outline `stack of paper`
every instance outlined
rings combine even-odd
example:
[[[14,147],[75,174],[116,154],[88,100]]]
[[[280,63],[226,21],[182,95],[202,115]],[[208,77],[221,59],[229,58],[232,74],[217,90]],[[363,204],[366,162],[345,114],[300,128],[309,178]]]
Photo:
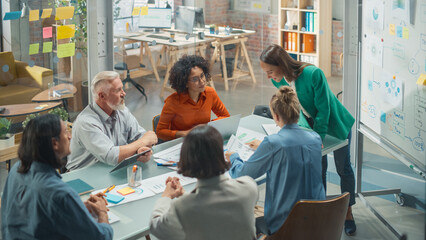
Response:
[[[254,150],[252,149],[246,144],[240,140],[234,135],[232,135],[228,142],[228,143],[226,147],[227,151],[238,153],[240,157],[243,161],[247,161],[254,152]]]
[[[275,134],[279,132],[281,128],[275,124],[262,124],[262,126],[266,133],[269,135]]]

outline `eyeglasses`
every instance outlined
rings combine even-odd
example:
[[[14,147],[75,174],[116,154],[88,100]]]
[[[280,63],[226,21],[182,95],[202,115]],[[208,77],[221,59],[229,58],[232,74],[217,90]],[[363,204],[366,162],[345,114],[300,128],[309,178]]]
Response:
[[[190,82],[194,83],[198,83],[202,80],[205,80],[205,75],[203,72],[198,78],[197,76],[192,78],[193,79],[189,79]]]

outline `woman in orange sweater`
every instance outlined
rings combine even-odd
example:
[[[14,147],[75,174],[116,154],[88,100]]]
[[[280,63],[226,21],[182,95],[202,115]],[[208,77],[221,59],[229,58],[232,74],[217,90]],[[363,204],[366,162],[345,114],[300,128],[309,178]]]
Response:
[[[200,124],[205,124],[209,122],[211,118],[211,110],[217,116],[216,120],[231,116],[213,88],[206,86],[207,82],[211,80],[208,61],[199,56],[191,55],[187,56],[185,55],[171,68],[169,80],[171,86],[176,92],[169,96],[165,101],[157,128],[157,136],[163,140],[171,140],[180,137],[186,136],[192,128]]]

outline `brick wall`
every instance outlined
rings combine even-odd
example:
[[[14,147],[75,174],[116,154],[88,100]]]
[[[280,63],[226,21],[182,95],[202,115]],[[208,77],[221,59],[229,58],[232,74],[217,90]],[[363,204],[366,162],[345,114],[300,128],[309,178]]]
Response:
[[[342,68],[340,68],[340,56],[342,52],[343,54],[343,42],[344,38],[343,33],[343,22],[338,20],[333,20],[332,23],[332,37],[331,68],[331,74],[334,76],[342,76],[343,74]]]

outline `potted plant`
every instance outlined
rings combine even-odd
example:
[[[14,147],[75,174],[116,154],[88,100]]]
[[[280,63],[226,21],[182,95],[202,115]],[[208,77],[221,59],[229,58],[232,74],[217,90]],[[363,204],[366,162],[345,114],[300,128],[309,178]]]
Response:
[[[11,124],[11,121],[5,118],[0,118],[0,149],[2,149],[14,146],[15,140],[15,139],[14,135],[9,133],[10,128]]]
[[[31,120],[38,116],[39,116],[38,112],[37,114],[32,114],[28,115],[24,121],[22,122],[22,126],[24,129],[29,122]]]
[[[55,108],[47,112],[50,114],[55,114],[59,116],[64,122],[67,122],[68,120],[68,116],[69,116],[67,111],[62,107],[58,108]]]

